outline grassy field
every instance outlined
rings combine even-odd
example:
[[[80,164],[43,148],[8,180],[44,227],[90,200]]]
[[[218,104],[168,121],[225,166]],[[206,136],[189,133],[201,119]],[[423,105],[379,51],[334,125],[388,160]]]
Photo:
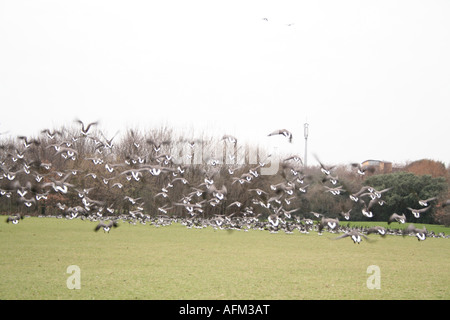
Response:
[[[331,241],[336,235],[325,232],[321,237],[316,232],[287,234],[252,230],[248,232],[205,229],[190,229],[178,224],[158,228],[151,225],[131,225],[123,223],[108,234],[93,231],[95,222],[46,218],[27,218],[16,225],[1,223],[0,228],[0,299],[211,299],[215,300],[232,299],[450,299],[450,239],[430,238],[420,242],[414,237],[388,236],[384,239],[374,235],[369,236],[377,241],[355,244],[348,238],[337,241]],[[67,288],[66,281],[70,275],[66,271],[69,265],[77,265],[80,269],[81,290],[71,290]],[[368,289],[366,282],[370,274],[366,270],[371,264],[380,267],[380,289]]]

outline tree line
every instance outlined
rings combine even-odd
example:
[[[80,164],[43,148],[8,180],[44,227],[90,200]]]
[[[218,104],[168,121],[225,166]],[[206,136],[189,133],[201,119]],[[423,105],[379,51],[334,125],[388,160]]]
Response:
[[[416,174],[403,169],[387,174],[369,173],[362,175],[350,164],[346,166],[334,166],[332,172],[324,174],[319,164],[305,167],[300,156],[294,154],[278,155],[271,154],[262,146],[254,146],[242,143],[235,137],[225,134],[219,137],[203,135],[195,138],[187,133],[176,133],[170,128],[164,126],[143,132],[129,128],[123,135],[106,136],[94,123],[87,125],[77,120],[77,125],[54,130],[44,129],[35,136],[2,137],[0,144],[0,212],[7,214],[17,212],[32,215],[66,215],[76,213],[82,215],[97,214],[101,216],[110,215],[133,214],[184,216],[191,214],[186,204],[202,204],[194,214],[201,216],[253,214],[266,217],[281,207],[295,215],[307,218],[314,218],[314,212],[330,217],[342,217],[342,212],[351,212],[350,220],[366,220],[387,221],[392,213],[406,213],[410,222],[450,224],[448,207],[441,205],[448,197],[448,168],[439,177],[428,174]],[[371,186],[377,190],[389,189],[383,196],[384,204],[373,207],[373,218],[360,214],[366,203],[353,201],[349,196],[359,191],[363,186]],[[418,200],[436,197],[429,210],[418,218],[414,218],[407,208],[418,208]],[[339,192],[331,192],[337,185]]]

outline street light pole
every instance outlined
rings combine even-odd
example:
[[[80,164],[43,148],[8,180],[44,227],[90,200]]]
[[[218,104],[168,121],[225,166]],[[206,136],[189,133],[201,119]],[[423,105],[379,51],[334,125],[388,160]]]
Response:
[[[304,125],[304,131],[305,145],[304,162],[304,166],[306,169],[307,165],[307,142],[309,131],[309,125],[310,124],[306,123]]]

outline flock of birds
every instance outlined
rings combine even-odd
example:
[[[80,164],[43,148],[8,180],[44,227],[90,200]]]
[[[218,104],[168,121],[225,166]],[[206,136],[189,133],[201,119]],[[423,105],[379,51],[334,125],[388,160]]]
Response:
[[[314,218],[309,218],[299,213],[301,209],[295,206],[295,200],[307,192],[309,185],[301,158],[295,154],[281,161],[281,181],[275,184],[261,185],[261,170],[266,164],[267,159],[250,168],[237,165],[224,166],[218,159],[210,159],[204,164],[202,182],[190,183],[186,175],[190,165],[176,164],[173,160],[175,155],[164,153],[164,145],[170,144],[170,140],[145,139],[152,153],[142,154],[142,141],[130,141],[131,152],[121,160],[113,161],[114,136],[108,139],[100,131],[100,135],[91,133],[97,122],[86,124],[79,120],[75,120],[79,126],[78,133],[69,137],[60,131],[42,130],[40,138],[34,139],[19,135],[20,148],[15,144],[1,145],[0,180],[2,187],[0,191],[1,199],[15,199],[22,208],[31,208],[48,199],[50,194],[61,195],[76,194],[77,203],[57,203],[58,217],[70,219],[79,218],[97,222],[95,231],[102,230],[107,233],[119,226],[119,222],[150,224],[157,226],[165,226],[177,222],[189,228],[209,228],[229,230],[267,230],[273,233],[281,232],[292,233],[296,230],[302,233],[317,232],[320,236],[325,231],[339,235],[335,239],[350,237],[354,243],[359,243],[369,235],[415,235],[420,242],[429,237],[449,237],[444,234],[437,234],[411,225],[402,229],[377,226],[368,228],[344,226],[341,220],[315,212],[310,212]],[[141,184],[145,177],[159,177],[163,184],[153,197],[158,212],[150,214],[145,210],[145,204],[141,197],[133,197],[126,193],[125,183]],[[369,218],[373,217],[372,208],[384,204],[383,195],[391,189],[377,190],[370,186],[364,186],[356,192],[347,192],[351,200],[362,207],[361,214]],[[326,166],[316,157],[323,175],[322,180],[324,191],[334,196],[342,196],[345,191],[333,171],[334,166]],[[111,201],[93,197],[96,188],[85,188],[85,181],[96,179],[120,196]],[[419,201],[418,208],[408,208],[416,218],[428,211],[437,196]],[[82,141],[93,143],[93,154],[81,155],[76,145]],[[73,167],[77,160],[91,162],[96,169],[93,173]],[[387,223],[405,224],[407,220],[405,214],[392,213]],[[282,136],[292,143],[292,133],[285,129],[272,131],[268,136]],[[22,212],[8,215],[6,222],[16,224],[25,217]],[[374,168],[351,164],[360,176]],[[222,139],[225,144],[237,145],[237,138],[225,134]],[[40,158],[39,147],[51,152],[50,159]],[[172,190],[182,187],[184,191],[180,198],[173,199]],[[247,194],[245,203],[233,199],[233,194]],[[64,163],[65,170],[55,170],[52,166],[59,161]],[[340,213],[342,219],[349,220],[352,209]],[[126,201],[129,209],[125,211],[116,204],[119,197],[121,205]],[[190,141],[189,145],[194,149],[195,141]],[[448,199],[442,206],[450,205]],[[218,177],[226,171],[226,177]]]

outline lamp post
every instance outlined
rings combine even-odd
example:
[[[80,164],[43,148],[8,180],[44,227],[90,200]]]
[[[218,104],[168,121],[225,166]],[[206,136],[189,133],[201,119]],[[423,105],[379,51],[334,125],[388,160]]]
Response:
[[[304,131],[305,145],[304,162],[304,166],[306,169],[307,165],[307,142],[309,131],[309,125],[308,123],[304,123]]]

